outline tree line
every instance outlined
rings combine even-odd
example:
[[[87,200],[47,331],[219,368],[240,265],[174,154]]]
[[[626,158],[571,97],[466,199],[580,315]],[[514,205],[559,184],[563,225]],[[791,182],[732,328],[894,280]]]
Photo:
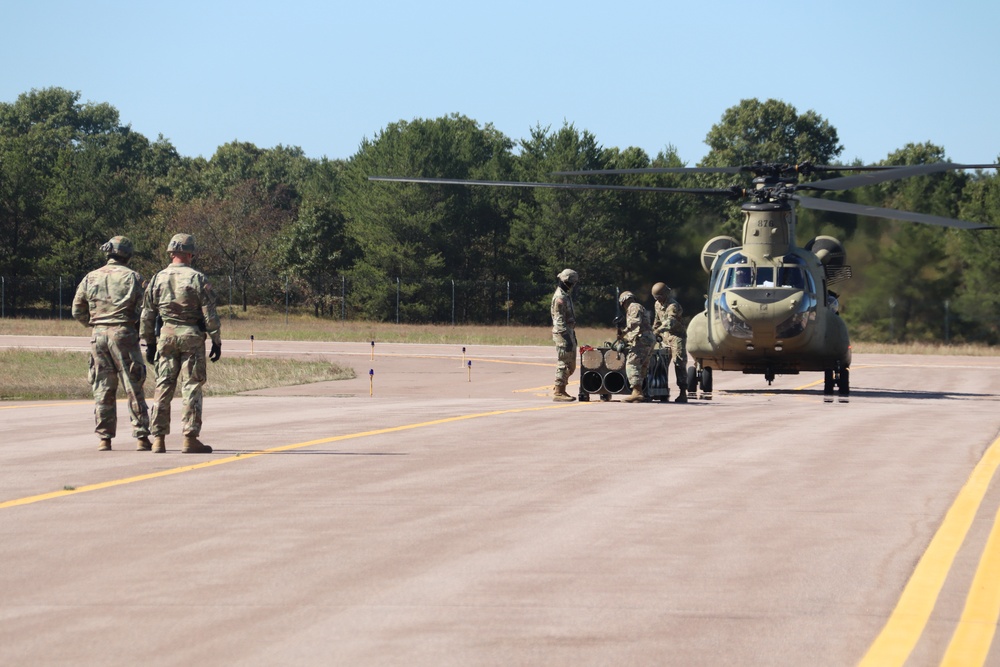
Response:
[[[739,206],[716,198],[642,192],[373,183],[368,175],[545,182],[557,171],[686,166],[670,143],[654,157],[637,148],[603,147],[593,134],[568,122],[557,128],[537,126],[517,142],[487,124],[459,115],[390,123],[345,160],[309,159],[298,146],[266,148],[236,141],[220,146],[211,158],[181,156],[163,135],[152,141],[123,123],[111,104],[82,102],[79,92],[47,87],[0,104],[0,272],[7,315],[28,314],[44,298],[38,286],[55,277],[78,279],[104,261],[98,247],[112,235],[127,234],[137,249],[132,265],[147,277],[163,266],[168,238],[181,230],[197,236],[197,266],[210,275],[228,279],[240,305],[284,305],[289,296],[320,317],[387,319],[395,307],[407,322],[454,322],[454,305],[441,284],[551,285],[561,268],[573,267],[602,300],[611,285],[645,294],[653,283],[663,281],[674,287],[689,316],[702,309],[706,282],[698,256],[705,241],[721,232],[738,236]],[[800,209],[799,243],[823,233],[844,241],[854,278],[842,285],[842,312],[856,338],[872,340],[941,340],[995,343],[1000,335],[999,232],[973,232]],[[843,150],[834,127],[814,111],[801,112],[779,100],[745,99],[725,111],[704,139],[710,149],[698,166],[735,166],[756,161],[835,164]],[[962,218],[1000,226],[1000,183],[995,173],[951,172],[885,183],[834,194],[842,200]],[[726,175],[635,174],[601,178],[606,183],[671,187],[725,187],[734,183]],[[944,147],[914,142],[888,155],[879,164],[907,165],[947,160]],[[525,289],[529,302],[518,309],[518,323],[541,324],[548,319],[548,293]],[[608,307],[592,307],[581,313],[582,324],[608,325]],[[462,322],[489,320],[472,307],[458,315]],[[502,289],[483,289],[483,299],[507,299]]]

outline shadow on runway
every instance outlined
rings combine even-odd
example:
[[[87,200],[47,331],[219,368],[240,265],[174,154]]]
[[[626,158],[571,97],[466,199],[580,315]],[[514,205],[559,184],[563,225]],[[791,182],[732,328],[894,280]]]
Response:
[[[721,390],[719,395],[757,396],[778,395],[801,396],[818,396],[827,399],[839,400],[844,403],[846,399],[881,398],[915,400],[987,400],[1000,401],[1000,395],[984,393],[949,392],[925,390],[905,390],[856,388],[852,387],[849,396],[841,396],[837,394],[827,395],[820,389],[807,389],[803,390],[789,389],[772,389]]]

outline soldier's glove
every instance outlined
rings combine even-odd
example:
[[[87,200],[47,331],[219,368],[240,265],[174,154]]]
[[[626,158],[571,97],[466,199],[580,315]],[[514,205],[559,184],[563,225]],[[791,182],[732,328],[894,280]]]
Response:
[[[656,341],[662,343],[663,339],[662,335],[658,334],[656,336]]]
[[[209,358],[213,363],[217,361],[221,356],[222,351],[221,348],[221,342],[213,342],[210,351]]]
[[[147,344],[145,353],[145,357],[148,363],[151,364],[155,363],[156,350],[155,346]]]

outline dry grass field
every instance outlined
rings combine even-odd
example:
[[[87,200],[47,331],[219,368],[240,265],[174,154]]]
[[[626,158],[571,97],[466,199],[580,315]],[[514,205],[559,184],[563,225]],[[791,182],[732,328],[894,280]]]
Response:
[[[223,338],[230,340],[272,340],[295,341],[391,342],[466,345],[552,345],[549,327],[466,325],[423,325],[331,320],[301,314],[283,315],[255,309],[248,314],[223,317]],[[88,398],[92,395],[86,380],[87,358],[86,354],[9,350],[0,352],[0,400],[35,400]],[[323,361],[302,361],[279,359],[243,359],[224,356],[212,369],[212,381],[205,386],[207,395],[224,395],[268,387],[283,386],[353,377],[353,370]],[[913,343],[897,344],[855,343],[855,353],[993,356],[1000,354],[996,347]],[[0,318],[0,335],[39,335],[88,336],[90,331],[72,319],[54,320]],[[614,338],[614,329],[608,328],[578,328],[578,339],[581,344],[600,345]],[[152,392],[152,382],[147,382],[147,392]]]
[[[222,320],[222,338],[230,340],[248,340],[252,334],[256,340],[323,341],[364,342],[370,341],[433,344],[501,345],[550,345],[552,341],[549,328],[545,326],[449,324],[426,325],[379,322],[349,321],[316,318],[310,314],[292,313],[286,317],[284,313],[252,307],[247,313],[220,313]],[[959,355],[970,356],[998,356],[1000,352],[993,346],[955,344],[901,343],[897,344],[854,342],[854,353]],[[7,318],[0,320],[0,335],[50,335],[83,336],[89,335],[88,329],[68,317],[62,320]],[[577,339],[582,344],[598,345],[614,339],[615,329],[609,327],[582,327],[577,329]]]
[[[12,349],[0,351],[0,400],[39,400],[84,399],[93,397],[87,378],[89,355],[82,352],[58,352]],[[265,388],[353,378],[354,370],[324,361],[257,358],[250,359],[223,356],[217,363],[211,365],[210,380],[205,386],[205,395],[225,395]],[[146,397],[151,397],[156,385],[149,376],[145,384]],[[119,396],[124,398],[124,391],[119,388]]]

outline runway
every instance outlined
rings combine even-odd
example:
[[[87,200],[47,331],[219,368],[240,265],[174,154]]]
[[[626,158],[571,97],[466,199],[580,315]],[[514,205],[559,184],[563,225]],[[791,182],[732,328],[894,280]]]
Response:
[[[114,452],[96,452],[91,401],[0,402],[0,663],[7,665],[333,664],[338,665],[713,665],[1000,664],[993,636],[1000,607],[999,527],[1000,358],[855,354],[850,399],[823,397],[821,373],[778,377],[770,388],[761,377],[716,372],[714,394],[686,404],[551,403],[554,351],[545,347],[496,347],[255,341],[253,355],[325,357],[356,368],[357,379],[205,399],[204,441],[217,449],[208,456],[180,455],[179,398],[166,455],[134,452],[122,403]],[[87,337],[0,337],[0,347],[86,350]],[[250,341],[226,341],[223,354],[250,356]]]

